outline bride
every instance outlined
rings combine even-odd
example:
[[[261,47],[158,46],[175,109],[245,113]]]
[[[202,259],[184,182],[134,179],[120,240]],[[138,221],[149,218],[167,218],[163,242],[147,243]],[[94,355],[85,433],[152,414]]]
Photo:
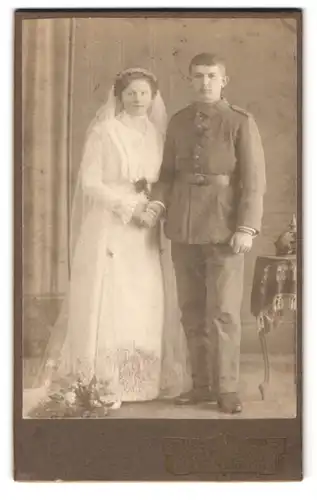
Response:
[[[68,294],[58,321],[54,328],[36,384],[50,388],[56,380],[75,380],[78,376],[88,381],[95,377],[100,385],[104,385],[113,396],[117,408],[122,402],[152,400],[158,397],[162,383],[162,359],[164,322],[166,317],[162,263],[167,254],[160,246],[160,228],[148,228],[144,221],[151,185],[158,179],[162,157],[166,120],[165,107],[159,91],[156,77],[148,71],[140,68],[132,68],[118,75],[110,92],[107,103],[103,106],[88,129],[83,156],[73,202],[71,246],[73,250],[70,282]],[[177,311],[176,293],[174,305]]]

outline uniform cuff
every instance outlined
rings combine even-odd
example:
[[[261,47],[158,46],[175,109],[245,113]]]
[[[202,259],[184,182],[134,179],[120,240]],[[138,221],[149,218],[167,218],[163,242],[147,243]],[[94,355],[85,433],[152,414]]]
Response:
[[[164,216],[166,210],[165,205],[161,202],[157,200],[152,200],[148,205],[148,211],[152,211],[154,213],[156,217],[161,218]]]
[[[247,234],[254,237],[258,234],[258,231],[253,228],[252,228],[248,226],[238,226],[237,231],[240,232]]]
[[[165,212],[166,207],[165,206],[162,202],[157,200],[154,200],[149,203],[154,204],[160,205],[163,209]]]

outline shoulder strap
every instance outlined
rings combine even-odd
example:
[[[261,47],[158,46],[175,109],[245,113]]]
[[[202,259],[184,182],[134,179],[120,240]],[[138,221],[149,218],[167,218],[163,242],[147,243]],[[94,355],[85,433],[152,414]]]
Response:
[[[252,114],[249,112],[240,107],[230,103],[228,103],[229,106],[232,110],[244,115],[244,116],[251,117],[252,117]]]

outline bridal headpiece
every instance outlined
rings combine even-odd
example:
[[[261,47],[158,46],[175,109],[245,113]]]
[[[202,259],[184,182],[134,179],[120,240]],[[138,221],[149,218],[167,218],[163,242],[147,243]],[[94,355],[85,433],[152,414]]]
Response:
[[[114,83],[109,91],[106,103],[99,109],[93,122],[89,129],[98,121],[109,120],[113,119],[121,110],[120,96],[123,89],[130,83],[129,76],[134,77],[144,78],[150,82],[154,97],[149,112],[149,118],[152,122],[160,134],[165,135],[167,123],[167,115],[165,105],[158,87],[157,77],[150,71],[146,69],[138,67],[132,67],[124,70],[117,74]]]

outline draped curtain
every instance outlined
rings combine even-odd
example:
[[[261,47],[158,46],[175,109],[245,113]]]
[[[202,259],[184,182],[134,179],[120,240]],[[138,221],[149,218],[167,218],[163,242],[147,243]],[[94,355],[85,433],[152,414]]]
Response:
[[[72,19],[43,19],[41,20],[28,20],[23,22],[23,211],[23,261],[24,281],[23,288],[25,296],[42,297],[46,295],[58,295],[64,292],[68,278],[68,228],[70,199],[69,195],[70,161],[71,70],[72,62]]]

